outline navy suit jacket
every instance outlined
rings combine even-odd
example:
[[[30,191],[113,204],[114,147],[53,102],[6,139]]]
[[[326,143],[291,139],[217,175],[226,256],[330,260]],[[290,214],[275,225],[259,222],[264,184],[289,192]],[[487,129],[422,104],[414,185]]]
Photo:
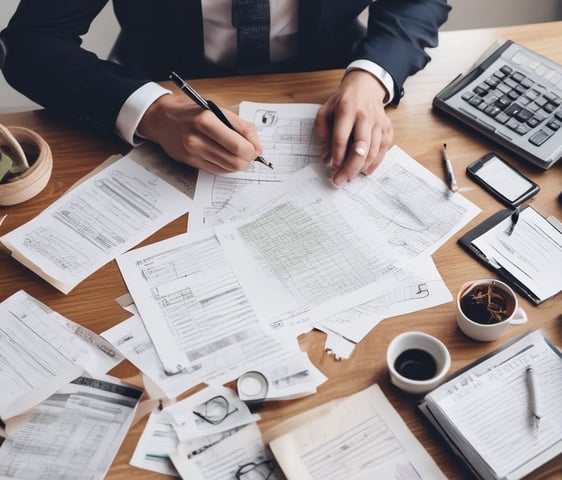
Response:
[[[185,78],[205,77],[236,73],[217,69],[207,65],[204,59],[201,2],[196,0],[113,0],[115,14],[121,26],[120,46],[126,55],[121,64],[101,59],[81,47],[81,38],[108,0],[21,0],[16,12],[1,35],[8,49],[3,74],[13,87],[37,103],[49,109],[68,115],[99,130],[113,131],[120,108],[129,95],[148,81],[167,79],[170,71],[175,70]],[[368,59],[378,64],[390,73],[395,83],[395,104],[400,99],[405,79],[424,67],[429,60],[425,48],[437,46],[438,27],[447,19],[449,8],[445,0],[339,0],[299,0],[299,57],[291,69],[308,70],[343,68],[354,59]],[[368,30],[358,28],[357,16],[369,5]]]

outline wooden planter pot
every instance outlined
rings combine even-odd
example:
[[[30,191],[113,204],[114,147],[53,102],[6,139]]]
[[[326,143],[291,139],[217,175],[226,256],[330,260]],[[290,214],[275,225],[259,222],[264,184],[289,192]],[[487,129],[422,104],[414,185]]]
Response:
[[[13,151],[19,148],[12,142],[16,141],[26,155],[30,168],[24,172],[14,177],[7,182],[0,185],[0,206],[5,206],[14,205],[25,201],[33,197],[43,190],[50,178],[53,164],[51,149],[45,140],[35,132],[24,127],[17,127],[15,126],[8,129],[12,136],[0,132],[0,146],[5,147]]]

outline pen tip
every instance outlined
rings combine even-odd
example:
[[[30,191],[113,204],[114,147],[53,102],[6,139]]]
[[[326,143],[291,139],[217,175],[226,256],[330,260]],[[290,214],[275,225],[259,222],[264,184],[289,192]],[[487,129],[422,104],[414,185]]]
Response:
[[[272,163],[267,161],[266,159],[261,156],[258,156],[255,160],[270,168],[271,169],[273,169],[273,165]]]

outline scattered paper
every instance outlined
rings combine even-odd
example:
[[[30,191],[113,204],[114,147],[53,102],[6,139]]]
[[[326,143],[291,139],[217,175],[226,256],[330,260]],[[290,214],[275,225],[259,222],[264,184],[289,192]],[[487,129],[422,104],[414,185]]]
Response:
[[[422,479],[433,480],[446,478],[421,444],[412,433],[376,384],[358,393],[329,403],[287,420],[267,433],[267,438],[271,439],[269,445],[283,471],[289,480],[311,480],[370,479],[379,478],[399,480],[404,479]]]
[[[166,224],[188,211],[192,203],[191,198],[177,188],[185,189],[185,185],[168,183],[171,177],[165,169],[166,181],[159,177],[155,163],[171,162],[161,151],[147,145],[133,150],[126,156],[112,163],[76,186],[29,222],[0,237],[0,241],[11,251],[13,257],[64,293],[68,293],[83,280],[121,253],[131,248]]]
[[[288,178],[291,174],[308,165],[320,162],[320,146],[314,130],[314,120],[320,104],[264,104],[249,102],[241,102],[239,109],[240,117],[256,125],[263,150],[263,155],[275,168],[270,169],[256,162],[252,162],[246,171],[217,176],[203,171],[199,172],[195,194],[195,204],[189,216],[189,231],[194,231],[206,226],[212,226],[221,222],[217,215],[226,205],[234,193],[247,186],[261,186],[268,188]]]
[[[170,420],[168,416],[157,410],[151,413],[131,459],[130,464],[136,467],[157,472],[163,474],[177,477],[178,474],[171,460],[170,455],[177,449],[179,441]]]
[[[249,471],[256,469],[249,478],[254,479],[266,478],[270,480],[283,480],[285,477],[275,464],[272,454],[263,443],[260,431],[256,424],[252,423],[236,431],[231,435],[225,437],[217,443],[193,455],[193,450],[188,446],[181,444],[172,456],[173,463],[184,480],[231,480],[236,478],[236,474],[242,470]]]
[[[63,387],[29,412],[25,421],[14,434],[4,438],[0,437],[0,477],[13,479],[36,478],[57,480],[61,478],[81,480],[85,478],[93,480],[103,479],[124,439],[134,415],[135,410],[142,391],[125,385],[115,379],[101,378],[79,377]]]
[[[0,332],[0,381],[3,386],[0,398],[0,418],[5,420],[21,413],[36,405],[85,371],[93,375],[99,375],[107,372],[123,359],[119,352],[108,342],[98,335],[67,319],[32,297],[22,289],[0,303],[0,318],[2,318],[2,328]]]

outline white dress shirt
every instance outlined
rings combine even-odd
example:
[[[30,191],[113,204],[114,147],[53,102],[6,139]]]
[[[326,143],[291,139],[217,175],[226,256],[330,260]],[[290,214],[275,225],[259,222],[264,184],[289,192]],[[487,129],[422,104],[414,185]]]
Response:
[[[236,30],[231,23],[231,0],[201,0],[202,5],[205,57],[209,63],[227,67],[235,65],[236,53]],[[270,3],[271,26],[270,31],[270,58],[273,63],[290,59],[298,52],[298,0],[275,0]],[[144,114],[151,104],[163,95],[172,93],[157,83],[151,82],[134,91],[123,105],[117,117],[116,126],[117,133],[124,139],[132,145],[137,145],[143,141],[136,133],[138,125]],[[393,96],[394,84],[392,78],[382,67],[368,60],[359,60],[351,63],[346,70],[361,69],[369,72],[381,81],[387,91],[387,97],[384,103],[389,103]]]

